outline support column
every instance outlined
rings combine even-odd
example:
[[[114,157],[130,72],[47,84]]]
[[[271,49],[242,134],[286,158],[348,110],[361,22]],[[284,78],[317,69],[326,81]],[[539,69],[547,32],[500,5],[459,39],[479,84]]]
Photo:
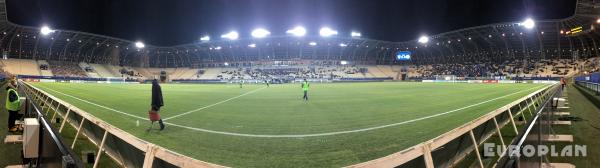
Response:
[[[497,121],[496,117],[494,117],[493,120],[496,127],[496,130],[501,142],[501,144],[503,148],[504,152],[506,150],[506,146],[501,133],[499,125]]]
[[[148,144],[147,150],[146,151],[144,160],[142,168],[152,168],[154,159],[155,157],[157,147],[153,144]]]
[[[108,133],[105,129],[105,132],[103,136],[102,140],[99,147],[93,168],[96,168],[98,165],[100,158],[101,155],[104,148],[105,141]]]
[[[516,134],[517,136],[518,134],[518,130],[515,123],[514,118],[511,112],[510,107],[507,112],[508,112],[510,121]]]
[[[74,147],[76,143],[78,137],[80,133],[84,122],[85,122],[85,118],[82,117],[82,119],[79,126],[77,130],[77,132],[74,138],[71,148],[74,149]]]
[[[430,144],[432,143],[427,143],[423,145],[423,149],[424,159],[426,167],[427,168],[434,168],[434,165],[431,153],[431,148]]]
[[[63,118],[63,122],[62,122],[60,127],[59,129],[59,133],[61,133],[64,127],[66,122],[67,122],[67,119],[71,111],[70,107],[67,112]]]
[[[474,151],[477,157],[479,164],[481,168],[485,168],[483,164],[483,162],[480,155],[478,147],[478,144],[475,138],[474,134],[472,130],[469,131],[469,132],[475,151]]]

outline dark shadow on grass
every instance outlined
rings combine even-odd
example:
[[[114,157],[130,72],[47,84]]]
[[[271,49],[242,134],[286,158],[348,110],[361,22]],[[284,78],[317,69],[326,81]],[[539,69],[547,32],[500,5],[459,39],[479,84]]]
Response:
[[[593,104],[598,108],[600,108],[600,97],[596,96],[595,97],[595,93],[590,93],[590,91],[588,89],[584,88],[583,87],[578,85],[574,85],[577,90]]]

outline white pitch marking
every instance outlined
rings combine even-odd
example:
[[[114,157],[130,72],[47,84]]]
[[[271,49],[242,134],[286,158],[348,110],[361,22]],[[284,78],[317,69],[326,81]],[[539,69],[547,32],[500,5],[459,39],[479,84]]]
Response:
[[[233,100],[246,95],[256,92],[265,88],[267,87],[263,87],[261,88],[255,89],[246,93],[240,95],[224,100],[221,101],[213,104],[209,105],[196,109],[185,112],[174,116],[168,117],[162,120],[164,121],[179,117],[185,115],[211,107],[217,105]]]
[[[81,99],[77,97],[64,93],[48,88],[47,87],[39,86],[40,87],[45,88],[51,91],[67,96],[83,102],[96,106],[113,111],[119,113],[132,117],[144,120],[149,120],[149,119],[142,117],[134,115],[117,110],[107,107],[91,102],[83,99]]]
[[[432,115],[410,120],[400,122],[396,123],[373,127],[366,128],[353,130],[332,132],[323,133],[307,134],[297,134],[279,135],[257,134],[249,134],[228,132],[211,130],[199,128],[192,127],[170,123],[165,122],[165,124],[182,128],[198,131],[225,135],[236,136],[250,137],[263,138],[302,138],[307,137],[328,136],[335,135],[352,133],[368,131],[389,127],[406,124],[440,116],[452,113],[472,107],[487,103],[496,100],[513,95],[526,91],[541,88],[539,87],[535,87],[533,88],[527,89],[512,93],[504,96],[498,97],[474,104],[445,112]],[[117,110],[113,109],[103,106],[81,99],[75,97],[67,94],[63,93],[47,88],[48,89],[56,92],[76,99],[93,105],[133,117],[148,120],[148,119],[133,115]]]

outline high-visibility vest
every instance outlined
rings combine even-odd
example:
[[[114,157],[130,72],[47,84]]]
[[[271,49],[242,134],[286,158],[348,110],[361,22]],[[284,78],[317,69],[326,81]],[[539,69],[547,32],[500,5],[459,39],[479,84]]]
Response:
[[[304,91],[308,91],[309,85],[309,83],[307,82],[303,82],[302,87],[302,88]]]
[[[20,108],[21,103],[19,97],[18,92],[15,90],[11,88],[7,90],[6,102],[5,106],[7,110],[14,111],[18,111]],[[17,94],[17,100],[11,102],[9,99],[9,95],[11,94],[12,91],[16,96]]]

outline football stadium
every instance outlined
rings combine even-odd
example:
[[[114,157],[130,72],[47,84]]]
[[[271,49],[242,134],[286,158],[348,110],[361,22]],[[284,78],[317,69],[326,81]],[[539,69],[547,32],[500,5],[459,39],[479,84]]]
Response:
[[[39,9],[39,13],[50,16],[39,20],[27,13],[38,10],[45,2],[0,0],[0,75],[2,108],[0,122],[9,125],[0,127],[0,166],[10,168],[33,167],[130,167],[134,168],[167,167],[378,167],[423,168],[444,167],[552,168],[597,167],[600,163],[600,58],[600,32],[594,29],[600,25],[600,2],[593,0],[535,1],[515,1],[525,9],[536,8],[503,22],[462,22],[428,33],[371,26],[382,31],[380,36],[373,32],[352,30],[329,25],[309,26],[274,22],[288,27],[280,30],[257,26],[252,29],[200,30],[195,41],[154,44],[170,34],[122,36],[110,32],[104,23],[121,10],[130,12],[151,11],[148,20],[167,20],[162,27],[174,32],[198,28],[187,28],[157,15],[185,16],[175,10],[182,8],[212,13],[234,8],[225,6],[272,6],[276,7],[295,6],[333,10],[353,6],[392,20],[405,18],[376,7],[424,2],[344,1],[219,1],[215,0],[159,2],[149,1],[132,9],[119,6],[134,1],[98,3],[113,7],[88,6],[93,2],[71,2],[89,4],[83,6],[71,5],[93,29],[77,28],[51,23],[57,8]],[[449,2],[436,0],[447,12],[450,17],[462,10],[486,11],[468,4],[489,4],[498,9],[509,2]],[[550,4],[569,15],[556,18],[530,11],[558,12]],[[394,32],[408,34],[412,40],[397,40],[377,37],[395,36]],[[97,11],[104,19],[97,20],[84,17]],[[316,18],[304,18],[304,25],[319,24]],[[224,5],[216,9],[200,5],[206,2]],[[119,22],[122,27],[136,27],[133,22]],[[418,5],[411,5],[417,10],[435,10]],[[284,12],[273,9],[269,15],[278,15]],[[136,33],[149,28],[127,30]],[[29,19],[38,24],[27,25]]]

